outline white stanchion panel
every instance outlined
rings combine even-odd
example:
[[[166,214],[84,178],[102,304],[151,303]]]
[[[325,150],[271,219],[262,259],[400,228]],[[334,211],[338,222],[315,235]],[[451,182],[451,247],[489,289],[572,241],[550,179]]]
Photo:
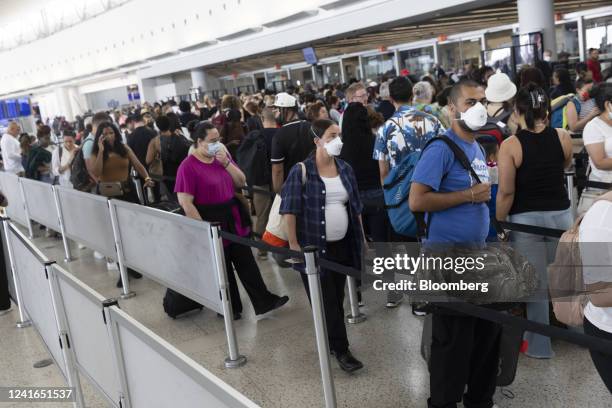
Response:
[[[220,296],[218,279],[215,267],[210,224],[206,222],[198,221],[182,216],[139,205],[111,199],[111,204],[116,211],[124,264],[188,297],[217,312],[222,314],[222,304]]]
[[[66,236],[71,239],[83,244],[87,247],[97,251],[110,258],[116,259],[116,251],[107,200],[106,198],[92,194],[79,191],[65,187],[56,186],[60,204],[64,218],[64,223]]]
[[[21,289],[21,298],[26,311],[50,352],[56,363],[60,368],[66,379],[67,377],[65,361],[60,347],[58,326],[49,284],[45,271],[45,263],[49,261],[43,256],[17,228],[12,225],[9,229],[10,244],[13,251],[17,278]]]
[[[71,344],[80,374],[84,374],[105,398],[116,407],[119,407],[119,399],[120,391],[117,373],[111,347],[111,342],[103,316],[103,302],[105,298],[57,265],[52,266],[58,283],[60,301],[63,303]]]
[[[52,184],[44,183],[39,181],[26,179],[21,179],[25,197],[25,202],[27,206],[29,215],[31,219],[41,224],[58,232],[60,232],[59,217],[55,203]]]
[[[204,407],[227,408],[254,408],[259,407],[236,390],[202,367],[168,343],[143,326],[114,305],[110,309],[111,321],[117,325],[119,340],[122,351],[128,389],[132,408],[165,408],[169,407],[194,408]]]
[[[6,208],[6,213],[8,217],[22,225],[27,226],[28,222],[25,210],[25,206],[21,192],[19,181],[19,177],[11,173],[0,171],[0,189],[7,199],[8,205]]]

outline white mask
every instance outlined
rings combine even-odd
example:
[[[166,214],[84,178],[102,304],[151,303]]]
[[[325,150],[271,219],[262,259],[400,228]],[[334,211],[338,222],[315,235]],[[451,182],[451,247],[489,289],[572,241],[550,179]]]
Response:
[[[551,56],[547,55],[544,55],[543,57],[544,61],[549,62],[551,60]]]
[[[488,116],[487,111],[485,107],[482,103],[478,102],[473,106],[471,107],[465,112],[460,112],[460,119],[470,130],[475,131],[479,130],[486,124]]]
[[[343,143],[340,137],[337,137],[332,140],[326,143],[324,146],[325,149],[330,156],[334,157],[339,155],[342,149],[343,145]]]
[[[213,143],[209,143],[207,147],[208,153],[211,156],[215,156],[215,155],[221,148],[221,143],[219,142],[215,142]]]

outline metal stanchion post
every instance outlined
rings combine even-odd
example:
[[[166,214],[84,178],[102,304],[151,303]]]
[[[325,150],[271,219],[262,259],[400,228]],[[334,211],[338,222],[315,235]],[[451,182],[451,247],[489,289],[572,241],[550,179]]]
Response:
[[[121,239],[119,231],[116,210],[109,199],[108,204],[111,218],[111,222],[117,255],[117,261],[119,264],[119,269],[122,282],[123,286],[121,297],[122,299],[126,299],[135,296],[135,292],[130,292],[129,287],[129,281],[126,267],[123,260],[123,253]]]
[[[315,259],[316,247],[305,247],[304,250],[307,275],[314,323],[317,348],[319,357],[323,388],[326,408],[335,408],[337,403],[334,383],[331,371],[331,367],[329,347],[325,317],[319,271]]]
[[[139,201],[140,201],[141,205],[145,205],[144,192],[142,186],[142,185],[135,170],[132,170],[132,176],[133,180],[136,190]]]
[[[356,282],[355,278],[351,276],[347,276],[347,283],[349,295],[349,298],[351,313],[345,317],[347,317],[347,322],[351,324],[357,324],[362,322],[366,320],[365,314],[361,313],[359,309]]]
[[[23,203],[24,203],[24,209],[27,221],[28,234],[30,239],[34,239],[34,233],[33,231],[32,222],[30,218],[28,206],[26,202],[24,189],[23,185],[19,179],[18,178],[18,182]]]
[[[225,368],[237,368],[243,366],[247,361],[246,356],[240,355],[233,322],[233,314],[229,292],[229,287],[223,249],[222,239],[220,236],[220,225],[211,225],[211,230],[213,249],[215,256],[215,263],[221,295],[223,310],[223,314],[229,351],[229,356],[225,360]]]
[[[65,254],[64,262],[69,262],[73,260],[71,253],[68,239],[66,235],[65,228],[63,212],[61,206],[59,198],[59,193],[56,187],[54,185],[52,188],[54,196],[54,199],[58,216],[60,229],[61,233]]]
[[[9,218],[2,218],[3,227],[4,231],[4,239],[5,237],[8,253],[10,266],[14,284],[16,295],[20,320],[15,324],[19,328],[23,328],[31,326],[32,322],[26,318],[26,313],[23,304],[21,293],[21,289],[17,274],[12,246],[10,239],[9,228]]]
[[[577,198],[576,194],[574,190],[574,178],[575,172],[566,172],[565,174],[566,178],[568,195],[570,200],[571,205],[572,219],[576,219],[577,209]]]
[[[69,386],[75,388],[75,400],[73,404],[76,408],[81,408],[85,407],[82,389],[76,365],[76,358],[70,342],[68,330],[67,318],[63,303],[60,299],[61,297],[55,273],[52,267],[53,262],[49,262],[45,264],[46,274],[48,280],[52,302],[55,310],[56,323],[60,337],[60,342],[65,365],[66,365],[66,375]]]
[[[110,310],[111,307],[119,307],[118,303],[116,299],[108,299],[103,302],[103,318],[106,325],[108,334],[111,341],[111,349],[114,359],[114,364],[117,374],[118,372],[119,392],[119,402],[121,407],[127,408],[131,408],[131,402],[127,380],[127,376],[124,361],[124,357],[118,330],[117,323],[112,320]]]

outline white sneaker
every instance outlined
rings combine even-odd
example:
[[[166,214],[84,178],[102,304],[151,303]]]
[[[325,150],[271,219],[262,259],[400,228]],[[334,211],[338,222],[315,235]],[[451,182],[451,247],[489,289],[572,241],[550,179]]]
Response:
[[[117,271],[119,269],[117,265],[117,263],[110,261],[112,262],[107,262],[107,270],[110,271]]]
[[[105,257],[104,255],[96,251],[95,250],[93,254],[95,259],[104,259]]]
[[[81,250],[86,248],[85,245],[81,244],[82,243],[77,243],[77,247],[80,251]]]

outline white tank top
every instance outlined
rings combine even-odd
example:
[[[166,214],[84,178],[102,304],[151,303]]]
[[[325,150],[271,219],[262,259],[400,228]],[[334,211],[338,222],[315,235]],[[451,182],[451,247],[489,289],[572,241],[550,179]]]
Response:
[[[342,240],[345,236],[348,229],[349,219],[347,206],[348,200],[348,194],[339,176],[330,178],[322,177],[321,178],[325,185],[324,196],[325,194],[325,227],[326,241],[331,242]]]

